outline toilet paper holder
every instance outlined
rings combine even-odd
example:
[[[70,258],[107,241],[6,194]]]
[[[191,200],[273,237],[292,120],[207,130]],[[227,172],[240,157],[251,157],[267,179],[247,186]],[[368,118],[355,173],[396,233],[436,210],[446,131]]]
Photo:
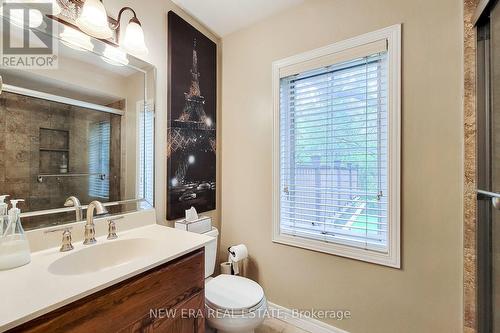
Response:
[[[236,273],[234,269],[234,265],[236,264],[237,265],[239,264],[231,261],[229,261],[230,267],[230,274],[232,275],[236,275]],[[229,248],[227,249],[229,254],[233,256],[235,256],[236,255],[234,251],[231,251],[231,247],[227,247]],[[235,270],[238,271],[238,270],[239,269]]]
[[[228,261],[230,262],[231,270],[231,274],[234,275],[240,275],[239,264],[239,262],[248,257],[248,251],[247,247],[243,244],[238,244],[240,245],[235,245],[228,247],[228,254],[229,252]]]

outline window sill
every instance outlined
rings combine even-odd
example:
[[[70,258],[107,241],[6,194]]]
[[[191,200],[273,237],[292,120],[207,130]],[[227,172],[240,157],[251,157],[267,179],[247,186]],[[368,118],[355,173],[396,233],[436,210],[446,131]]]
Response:
[[[301,237],[281,234],[273,235],[272,241],[276,243],[324,253],[371,263],[390,267],[394,268],[401,269],[401,266],[399,253],[385,253],[367,250],[350,246],[307,239]]]

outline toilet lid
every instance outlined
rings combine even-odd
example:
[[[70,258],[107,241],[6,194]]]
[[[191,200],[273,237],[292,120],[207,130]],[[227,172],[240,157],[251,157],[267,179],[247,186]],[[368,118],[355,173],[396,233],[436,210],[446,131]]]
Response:
[[[205,295],[207,303],[219,309],[237,310],[248,309],[256,305],[263,300],[264,294],[262,287],[258,283],[243,277],[223,274],[214,278],[207,283],[205,287]]]

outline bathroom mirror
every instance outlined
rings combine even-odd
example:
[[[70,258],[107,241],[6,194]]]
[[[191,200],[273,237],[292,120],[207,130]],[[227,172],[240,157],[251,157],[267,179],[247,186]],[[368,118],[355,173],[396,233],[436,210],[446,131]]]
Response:
[[[65,207],[65,200],[72,195],[78,198],[83,206],[96,199],[107,204],[109,213],[120,213],[152,207],[154,203],[154,156],[155,70],[154,66],[122,52],[110,43],[87,36],[70,26],[44,15],[42,24],[34,28],[25,28],[3,16],[4,38],[5,26],[9,27],[10,45],[22,45],[16,56],[19,62],[0,67],[3,82],[0,100],[0,194],[8,194],[10,199],[26,199],[21,207],[23,226],[28,230],[76,221],[74,207]],[[50,44],[50,54],[38,56],[46,61],[50,55],[57,64],[39,63],[27,64],[21,60],[29,60],[31,43]],[[23,38],[30,38],[29,44],[23,43]]]

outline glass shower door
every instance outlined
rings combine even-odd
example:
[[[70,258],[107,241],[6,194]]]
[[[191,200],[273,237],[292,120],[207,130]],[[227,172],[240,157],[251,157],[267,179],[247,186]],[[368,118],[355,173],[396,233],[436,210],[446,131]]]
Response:
[[[491,40],[490,45],[491,72],[490,85],[491,103],[489,125],[490,129],[490,164],[491,186],[492,191],[500,193],[500,6],[496,5],[491,11],[490,18],[490,36]],[[494,201],[490,205],[491,214],[490,215],[491,236],[492,284],[492,332],[496,333],[500,332],[500,198],[493,198]]]
[[[479,332],[484,333],[500,333],[500,174],[500,5],[491,6],[488,12],[478,26],[478,42],[477,46],[478,74],[478,103],[477,107],[478,151],[477,161],[478,173],[478,236],[477,240],[478,252],[478,298]]]

